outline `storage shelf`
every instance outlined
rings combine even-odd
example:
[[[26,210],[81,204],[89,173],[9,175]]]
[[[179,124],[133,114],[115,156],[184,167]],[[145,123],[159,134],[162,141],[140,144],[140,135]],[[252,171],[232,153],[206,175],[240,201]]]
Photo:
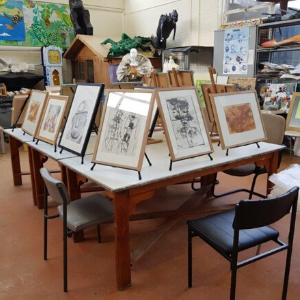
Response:
[[[274,52],[291,51],[300,51],[300,46],[295,47],[292,46],[290,47],[271,48],[257,48],[257,52],[260,53],[258,52],[262,53],[267,52],[265,53],[270,52]]]

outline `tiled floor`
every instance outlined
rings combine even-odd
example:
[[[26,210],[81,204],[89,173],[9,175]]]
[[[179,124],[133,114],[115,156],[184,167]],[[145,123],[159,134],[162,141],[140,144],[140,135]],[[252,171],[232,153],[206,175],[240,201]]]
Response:
[[[229,298],[230,271],[228,262],[199,239],[194,239],[194,286],[189,290],[187,286],[187,232],[186,219],[200,217],[200,213],[179,217],[172,220],[161,219],[134,221],[130,222],[131,247],[134,248],[155,230],[168,221],[175,224],[148,250],[148,252],[132,265],[132,287],[122,292],[116,290],[114,248],[113,224],[102,225],[103,243],[98,245],[95,228],[85,231],[86,241],[75,244],[69,238],[69,293],[63,293],[62,270],[62,252],[61,223],[59,219],[50,221],[48,262],[43,260],[43,212],[33,206],[29,176],[23,176],[23,186],[13,187],[9,153],[0,154],[0,242],[0,300],[39,299],[96,299],[141,300],[180,299],[225,300]],[[238,271],[237,300],[276,300],[281,298],[285,253],[281,253],[245,267]],[[178,208],[188,197],[193,197],[196,206],[201,206],[209,209],[215,206],[235,203],[247,194],[238,194],[220,199],[209,199],[198,203],[196,193],[191,190],[190,185],[178,185],[163,189],[155,195],[155,199],[141,203],[137,208],[138,212],[163,209]],[[298,300],[300,293],[300,217],[297,223],[288,294],[288,300]],[[225,175],[219,175],[220,183],[217,187],[219,191],[246,184],[250,186],[250,180],[244,179],[237,181]],[[299,157],[285,155],[281,169],[293,163],[300,163]],[[21,152],[22,168],[28,170],[27,152]],[[265,175],[258,179],[258,191],[263,192],[266,179]],[[286,231],[288,221],[285,219],[275,226]],[[56,168],[53,162],[46,163],[51,168]],[[50,209],[55,210],[54,203]]]

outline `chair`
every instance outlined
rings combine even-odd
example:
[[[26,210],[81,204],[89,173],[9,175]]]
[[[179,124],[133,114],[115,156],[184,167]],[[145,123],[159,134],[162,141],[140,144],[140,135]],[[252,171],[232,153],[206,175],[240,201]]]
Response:
[[[63,253],[64,275],[64,292],[67,292],[67,237],[72,235],[74,233],[97,225],[98,241],[101,244],[100,228],[99,224],[113,221],[113,205],[111,201],[98,194],[91,195],[71,202],[67,189],[63,182],[53,178],[46,168],[41,168],[40,171],[41,175],[45,182],[44,205],[44,260],[47,260],[47,229],[48,225],[47,223],[48,219],[53,219],[59,217],[61,217],[63,221]],[[62,205],[57,206],[58,214],[54,215],[48,215],[48,193],[53,199],[55,201]]]
[[[256,180],[259,175],[267,173],[266,168],[263,166],[260,167],[255,165],[254,163],[249,164],[223,171],[225,173],[232,176],[242,177],[254,174],[250,190],[243,188],[230,191],[220,194],[215,194],[215,189],[217,174],[215,174],[215,178],[214,183],[212,187],[212,195],[215,197],[220,197],[231,194],[239,192],[249,192],[249,199],[251,199],[253,194],[265,198],[267,195],[263,195],[254,191]],[[267,142],[275,144],[282,144],[284,136],[285,130],[285,119],[281,116],[272,114],[268,114],[262,113],[262,120],[264,124],[266,132],[267,138]],[[279,154],[278,168],[280,166],[282,154],[282,150]]]
[[[192,238],[198,236],[229,261],[231,265],[231,279],[230,300],[235,300],[237,269],[246,265],[284,250],[288,250],[287,251],[282,300],[286,300],[293,242],[299,187],[294,187],[283,195],[274,198],[259,200],[243,200],[239,202],[233,210],[226,211],[201,218],[187,221],[188,229],[188,286],[192,288]],[[279,246],[263,253],[259,254],[242,261],[238,261],[238,252],[254,247],[273,240]],[[290,218],[289,234],[287,243],[282,242],[279,238],[279,232],[268,225],[276,222],[282,218],[290,212],[292,206],[292,212]]]

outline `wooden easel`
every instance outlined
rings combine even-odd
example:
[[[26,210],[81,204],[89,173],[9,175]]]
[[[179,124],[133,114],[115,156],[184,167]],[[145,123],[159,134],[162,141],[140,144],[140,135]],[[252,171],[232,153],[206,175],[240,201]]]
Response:
[[[153,69],[150,74],[146,77],[145,81],[147,85],[147,86],[151,87],[164,88],[169,88],[171,87],[168,75],[167,73],[159,73],[154,69]]]
[[[188,70],[184,71],[179,71],[174,68],[172,68],[172,70],[168,72],[170,83],[172,87],[192,86],[194,86],[193,79],[193,72]]]

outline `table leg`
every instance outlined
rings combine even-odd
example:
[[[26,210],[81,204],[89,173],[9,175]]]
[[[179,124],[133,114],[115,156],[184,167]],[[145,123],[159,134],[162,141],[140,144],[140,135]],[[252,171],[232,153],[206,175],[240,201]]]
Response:
[[[37,201],[35,185],[34,182],[35,184],[34,172],[32,156],[32,148],[30,147],[28,147],[28,158],[30,171],[30,175],[32,187],[32,191],[33,203],[36,207],[37,204]]]
[[[9,140],[10,152],[11,160],[12,170],[14,185],[17,186],[22,185],[22,180],[21,169],[19,152],[19,148],[22,144],[22,143],[13,137],[9,135]]]
[[[129,195],[129,191],[126,191],[115,194],[113,200],[114,204],[114,214],[115,236],[115,250],[116,268],[116,272],[117,286],[118,290],[124,290],[131,286],[131,280],[130,257],[129,230],[130,203]]]
[[[31,148],[32,167],[33,171],[32,180],[33,178],[32,187],[35,191],[37,207],[40,209],[44,209],[44,182],[42,177],[40,173],[40,168],[44,167],[43,166],[43,163],[47,161],[48,158],[40,153],[34,149],[30,147],[27,149]]]
[[[279,153],[278,151],[276,152],[274,152],[269,162],[265,167],[266,167],[268,173],[268,177],[275,173],[277,173]],[[274,185],[271,181],[268,180],[267,182],[266,195],[270,194],[272,189]]]

